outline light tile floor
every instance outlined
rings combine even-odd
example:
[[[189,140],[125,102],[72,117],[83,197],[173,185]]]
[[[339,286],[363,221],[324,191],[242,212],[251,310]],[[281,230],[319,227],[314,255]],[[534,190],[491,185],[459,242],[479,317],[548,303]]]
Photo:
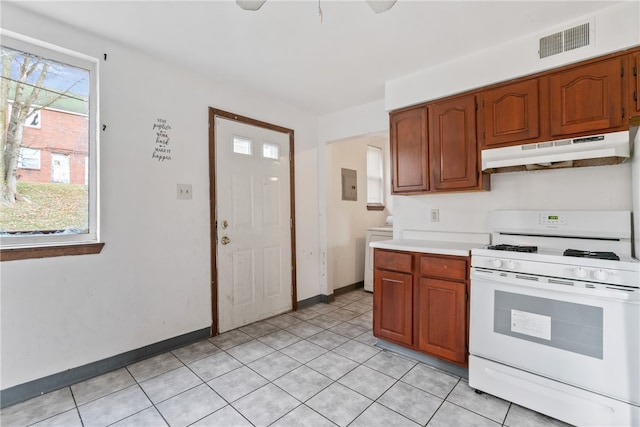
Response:
[[[293,313],[280,315],[146,360],[4,409],[0,413],[0,425],[5,426],[194,426],[378,426],[562,426],[566,424],[486,394],[475,394],[465,380],[375,346],[377,340],[372,334],[372,295],[361,289],[337,296],[332,304],[318,304]]]

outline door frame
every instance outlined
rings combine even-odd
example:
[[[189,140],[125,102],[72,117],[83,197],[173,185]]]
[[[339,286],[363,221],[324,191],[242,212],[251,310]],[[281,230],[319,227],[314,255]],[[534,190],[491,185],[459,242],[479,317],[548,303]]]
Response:
[[[291,300],[292,312],[297,310],[296,258],[295,194],[294,165],[294,130],[211,107],[209,107],[209,176],[210,212],[211,286],[212,320],[211,336],[217,335],[219,323],[218,310],[218,279],[217,256],[217,229],[216,168],[215,135],[215,118],[218,117],[282,133],[288,134],[289,140],[290,205],[291,271]]]

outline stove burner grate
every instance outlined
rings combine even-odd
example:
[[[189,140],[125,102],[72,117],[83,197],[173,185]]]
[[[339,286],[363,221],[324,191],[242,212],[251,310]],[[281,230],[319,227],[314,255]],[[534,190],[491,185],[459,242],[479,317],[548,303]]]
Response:
[[[612,252],[600,252],[598,251],[594,252],[581,250],[568,249],[564,251],[563,255],[566,256],[578,257],[599,259],[610,260],[620,260],[619,256]]]
[[[524,246],[504,244],[499,244],[497,245],[488,245],[487,249],[518,252],[534,253],[538,250],[537,246]]]

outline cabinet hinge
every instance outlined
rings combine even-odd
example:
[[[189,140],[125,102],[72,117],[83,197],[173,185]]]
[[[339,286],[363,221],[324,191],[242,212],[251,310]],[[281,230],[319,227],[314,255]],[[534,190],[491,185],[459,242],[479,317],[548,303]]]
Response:
[[[465,301],[468,301],[469,297],[469,294],[465,292]]]
[[[639,67],[635,66],[633,68],[633,75],[635,76],[639,75],[636,73],[638,72],[638,68]]]
[[[638,95],[637,91],[634,91],[633,96],[634,101],[637,101],[638,99]]]
[[[625,109],[626,108],[622,107],[622,118],[626,117],[625,116]]]
[[[475,110],[478,111],[478,104],[476,101],[475,106]]]
[[[621,77],[624,77],[624,67],[622,67],[621,70]]]

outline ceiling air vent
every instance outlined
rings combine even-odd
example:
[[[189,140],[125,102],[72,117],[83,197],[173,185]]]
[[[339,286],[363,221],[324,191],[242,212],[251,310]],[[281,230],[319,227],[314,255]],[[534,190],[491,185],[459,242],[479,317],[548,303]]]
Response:
[[[590,23],[588,22],[541,38],[539,39],[539,53],[540,59],[589,45],[590,43]]]

